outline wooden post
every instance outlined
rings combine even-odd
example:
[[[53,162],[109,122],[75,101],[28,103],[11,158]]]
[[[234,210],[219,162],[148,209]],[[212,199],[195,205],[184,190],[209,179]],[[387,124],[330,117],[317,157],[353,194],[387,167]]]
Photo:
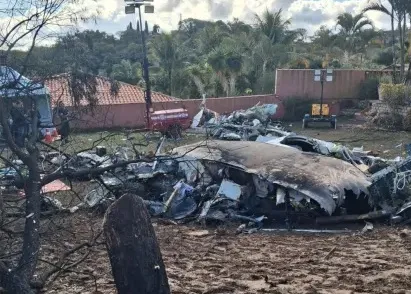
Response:
[[[117,288],[119,294],[169,294],[170,292],[167,276],[160,249],[156,237],[154,229],[151,223],[150,216],[141,198],[135,195],[129,194],[125,194],[110,206],[106,213],[103,225],[113,275]]]

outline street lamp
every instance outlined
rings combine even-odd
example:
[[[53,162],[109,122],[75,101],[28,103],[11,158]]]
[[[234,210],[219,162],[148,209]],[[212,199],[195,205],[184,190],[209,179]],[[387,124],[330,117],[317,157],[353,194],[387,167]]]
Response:
[[[126,4],[125,9],[125,14],[135,14],[135,8],[138,8],[140,26],[140,30],[142,42],[143,50],[143,74],[146,86],[145,94],[144,96],[146,104],[146,113],[147,127],[149,127],[150,121],[150,114],[153,110],[152,105],[151,92],[151,88],[149,74],[149,69],[146,44],[145,35],[142,22],[141,11],[141,6],[144,6],[145,10],[144,13],[154,13],[154,6],[146,2],[153,2],[153,0],[125,0]]]

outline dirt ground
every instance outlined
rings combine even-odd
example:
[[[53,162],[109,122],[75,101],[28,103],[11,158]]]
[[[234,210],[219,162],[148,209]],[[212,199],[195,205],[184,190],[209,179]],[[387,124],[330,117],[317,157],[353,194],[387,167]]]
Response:
[[[155,228],[165,262],[172,293],[340,293],[411,293],[411,232],[403,228],[383,227],[362,235],[357,232],[342,234],[257,233],[248,235],[234,235],[235,228],[209,228],[197,226],[169,225],[153,220]],[[102,243],[93,248],[83,263],[60,275],[50,284],[45,293],[116,293],[105,247]],[[400,144],[411,142],[411,133],[374,131],[362,129],[347,123],[337,130],[331,130],[327,127],[311,129],[301,131],[300,125],[293,125],[293,129],[299,133],[322,139],[336,142],[353,147],[362,147],[379,152],[382,157],[393,158],[402,154],[403,150]],[[89,239],[89,230],[85,228],[90,222],[90,216],[80,213],[66,217],[65,224],[71,226],[71,231],[57,230],[49,239],[70,248]],[[102,216],[92,218],[97,228],[101,226]],[[77,258],[85,252],[79,251]],[[43,248],[45,253],[51,248]]]
[[[165,225],[154,222],[155,228],[167,270],[170,285],[173,293],[307,293],[411,293],[411,231],[397,228],[381,228],[369,233],[362,235],[352,233],[339,235],[312,235],[292,233],[270,234],[259,233],[248,235],[234,235],[234,229],[206,228],[178,225]],[[60,276],[46,293],[116,293],[104,244],[94,248],[90,256],[71,273],[66,273]],[[68,238],[67,242],[74,241]]]

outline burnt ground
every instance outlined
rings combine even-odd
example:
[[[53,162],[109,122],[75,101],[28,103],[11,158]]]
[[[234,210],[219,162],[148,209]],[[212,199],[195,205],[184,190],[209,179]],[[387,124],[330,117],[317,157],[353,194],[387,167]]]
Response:
[[[404,228],[380,227],[362,235],[353,232],[339,235],[282,233],[234,235],[235,227],[227,228],[212,228],[193,226],[165,224],[157,220],[153,220],[167,270],[172,293],[411,293],[411,232],[404,232]],[[86,260],[67,272],[61,274],[46,288],[46,293],[116,293],[104,244],[93,246]],[[347,124],[336,130],[331,130],[327,127],[311,129],[301,131],[300,125],[295,124],[294,128],[299,133],[336,142],[353,147],[361,147],[381,153],[382,157],[393,158],[403,153],[398,144],[411,142],[411,133],[400,133],[367,130]],[[53,258],[61,254],[60,250],[72,248],[90,238],[90,224],[94,224],[93,231],[101,227],[102,216],[92,216],[82,212],[67,216],[61,220],[70,229],[64,230],[57,229],[47,238],[48,242],[42,249],[45,256]],[[80,258],[86,251],[80,251],[72,258]],[[59,250],[55,249],[54,245],[59,246]]]
[[[166,266],[172,293],[330,293],[410,293],[411,285],[411,233],[395,228],[381,228],[363,235],[356,234],[330,235],[306,235],[296,233],[235,235],[234,229],[208,228],[189,226],[159,224],[155,220],[154,224]],[[75,268],[75,272],[61,274],[45,293],[116,293],[104,245],[96,246],[84,262]],[[73,238],[68,238],[65,242],[73,242]]]

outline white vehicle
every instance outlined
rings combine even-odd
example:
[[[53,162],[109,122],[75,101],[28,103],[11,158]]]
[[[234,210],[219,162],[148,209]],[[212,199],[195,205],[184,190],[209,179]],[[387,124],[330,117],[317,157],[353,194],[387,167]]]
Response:
[[[0,66],[0,96],[10,100],[9,106],[11,106],[13,100],[18,99],[22,101],[24,106],[27,107],[31,104],[34,99],[37,109],[40,115],[39,130],[44,137],[48,133],[53,136],[57,136],[57,132],[52,119],[53,118],[50,100],[50,95],[48,89],[43,84],[33,81],[22,75],[13,69],[7,66]]]

